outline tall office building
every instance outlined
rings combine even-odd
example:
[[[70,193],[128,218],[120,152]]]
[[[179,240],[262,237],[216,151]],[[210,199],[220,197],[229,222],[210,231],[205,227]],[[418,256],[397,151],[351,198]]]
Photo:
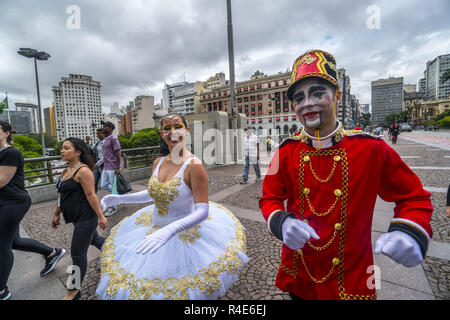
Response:
[[[380,79],[381,80],[372,81],[371,86],[371,94],[372,116],[372,125],[386,125],[386,117],[393,113],[398,113],[402,112],[404,90],[403,89],[403,76],[398,78]]]
[[[56,125],[54,108],[54,104],[53,102],[53,106],[48,108],[44,109],[45,129],[45,133],[46,132],[53,137],[56,137]]]
[[[421,92],[424,96],[425,95],[426,89],[426,80],[425,78],[421,78],[419,81],[418,86],[420,94]]]
[[[194,87],[195,83],[181,82],[176,84],[170,85],[165,84],[165,86],[162,92],[162,109],[167,112],[175,112],[183,114],[189,114],[195,112],[194,103],[194,98],[195,94]]]
[[[351,90],[350,77],[344,73],[346,71],[343,67],[337,70],[339,86],[340,86],[340,90],[342,94],[341,99],[337,105],[337,117],[340,122],[347,128],[352,128],[352,115],[351,96],[350,92]]]
[[[427,62],[425,73],[425,100],[429,101],[434,100],[447,99],[450,95],[450,80],[442,84],[442,78],[445,71],[450,68],[450,54],[449,54],[439,56],[432,60]]]
[[[132,132],[135,133],[142,129],[151,128],[155,128],[155,122],[153,118],[154,108],[154,97],[152,96],[140,95],[135,98],[134,103],[134,108],[130,110],[132,119]]]
[[[95,137],[95,128],[99,126],[100,122],[103,118],[101,103],[101,85],[99,81],[93,80],[91,76],[74,74],[69,74],[69,77],[62,77],[58,86],[53,86],[53,92],[55,104],[56,131],[58,140],[63,140],[68,137],[77,137],[84,140],[86,136]]]
[[[30,128],[32,133],[40,133],[41,129],[39,126],[39,108],[38,106],[34,104],[24,103],[15,103],[16,111],[21,111],[30,113],[31,124],[31,128]]]
[[[8,122],[13,127],[17,134],[25,135],[30,133],[34,133],[32,130],[32,122],[31,113],[28,111],[18,111],[7,109],[0,115],[0,120]]]

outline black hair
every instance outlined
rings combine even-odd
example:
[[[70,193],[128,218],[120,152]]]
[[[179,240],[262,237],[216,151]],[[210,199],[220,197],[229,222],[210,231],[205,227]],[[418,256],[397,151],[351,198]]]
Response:
[[[95,131],[98,133],[99,132],[103,133],[103,132],[102,128],[99,128]]]
[[[82,140],[78,138],[73,137],[69,137],[64,140],[64,141],[68,141],[72,144],[76,151],[80,151],[81,152],[80,157],[80,162],[81,162],[85,164],[92,170],[94,166],[94,163],[91,152],[90,152],[86,143]]]
[[[16,132],[15,131],[8,122],[2,121],[0,121],[0,125],[3,131],[6,132],[10,132],[10,134],[7,138],[6,140],[8,144],[11,144],[12,142],[12,134]]]
[[[164,116],[160,119],[160,128],[162,132],[162,126],[163,120],[167,118],[168,117],[172,117],[177,116],[181,118],[183,123],[184,124],[186,128],[188,128],[186,119],[185,118],[182,114],[176,113],[171,113]],[[167,144],[164,140],[162,136],[161,135],[160,142],[160,154],[163,156],[170,154],[169,148]]]

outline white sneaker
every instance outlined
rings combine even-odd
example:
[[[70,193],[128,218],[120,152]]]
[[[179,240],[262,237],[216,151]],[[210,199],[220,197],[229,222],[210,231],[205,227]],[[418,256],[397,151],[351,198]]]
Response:
[[[116,212],[117,214],[117,208],[110,207],[108,208],[107,209],[104,214],[105,217],[108,217],[114,215]]]

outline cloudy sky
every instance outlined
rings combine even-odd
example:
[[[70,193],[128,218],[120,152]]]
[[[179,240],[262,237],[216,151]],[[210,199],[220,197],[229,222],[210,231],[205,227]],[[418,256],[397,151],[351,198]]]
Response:
[[[16,54],[19,47],[29,47],[48,52],[52,57],[47,61],[39,62],[38,68],[42,103],[44,108],[50,106],[53,99],[51,88],[70,73],[86,74],[102,82],[102,104],[106,112],[114,101],[124,106],[138,94],[154,95],[159,102],[164,83],[205,81],[211,75],[223,71],[229,80],[227,33],[226,0],[19,0],[0,0],[0,99],[8,92],[9,103],[22,102],[37,103],[33,61]],[[257,69],[269,75],[290,69],[297,56],[309,49],[323,49],[333,54],[337,60],[338,67],[344,67],[351,80],[351,90],[362,103],[370,103],[370,89],[371,81],[392,76],[403,76],[406,83],[417,83],[422,76],[427,61],[439,55],[450,53],[450,0],[344,0],[232,0],[236,81],[248,80]],[[79,8],[79,21],[76,11],[70,11],[72,4]]]

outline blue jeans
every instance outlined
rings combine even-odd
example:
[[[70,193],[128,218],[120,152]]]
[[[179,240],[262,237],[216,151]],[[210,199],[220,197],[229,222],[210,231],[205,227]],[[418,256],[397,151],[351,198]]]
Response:
[[[109,170],[105,169],[103,169],[101,176],[101,188],[103,189],[111,192],[113,187],[115,175],[115,170],[113,169]],[[113,209],[117,209],[117,206],[112,206]]]
[[[245,156],[245,163],[243,171],[243,177],[246,182],[248,179],[249,170],[250,162],[250,158],[249,156]],[[254,170],[256,174],[257,178],[261,178],[261,175],[259,165],[257,159],[252,157],[252,162]]]
[[[102,171],[100,168],[97,168],[93,173],[94,175],[94,179],[95,191],[97,194],[98,189],[98,185],[101,179]]]

